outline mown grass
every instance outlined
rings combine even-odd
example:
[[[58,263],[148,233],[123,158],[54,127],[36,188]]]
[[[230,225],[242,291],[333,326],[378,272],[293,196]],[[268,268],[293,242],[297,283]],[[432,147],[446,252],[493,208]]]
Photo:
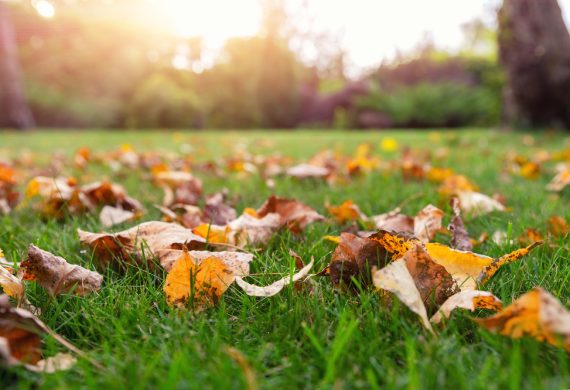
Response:
[[[271,298],[251,298],[234,286],[229,289],[217,307],[196,315],[167,307],[162,289],[164,274],[133,267],[123,275],[108,271],[101,292],[84,297],[62,296],[51,300],[39,286],[28,284],[29,300],[42,310],[42,320],[106,367],[101,371],[82,359],[72,370],[48,375],[33,374],[18,368],[0,372],[1,388],[173,388],[246,388],[244,372],[227,351],[229,346],[238,349],[251,365],[259,388],[452,388],[464,389],[570,388],[570,356],[563,350],[529,339],[514,340],[484,331],[469,319],[474,314],[458,311],[436,337],[424,331],[416,316],[400,304],[385,307],[372,290],[353,295],[334,291],[328,279],[315,279],[310,288],[300,292],[290,288]],[[569,194],[553,195],[544,188],[552,175],[546,171],[536,182],[502,173],[503,159],[508,150],[532,157],[539,149],[558,150],[570,144],[565,134],[536,134],[534,146],[528,146],[528,135],[477,130],[458,132],[399,132],[349,133],[304,131],[288,132],[177,133],[161,132],[46,132],[26,134],[0,133],[0,156],[23,157],[26,149],[47,165],[54,150],[69,154],[85,144],[95,151],[114,149],[127,142],[137,150],[189,153],[198,160],[214,159],[242,148],[265,155],[277,152],[303,160],[326,147],[351,153],[360,142],[370,142],[376,147],[384,137],[393,137],[401,144],[433,151],[447,147],[449,154],[436,163],[468,176],[486,193],[502,193],[512,211],[465,220],[472,237],[502,229],[516,239],[528,226],[545,231],[548,217],[555,214],[570,219]],[[373,173],[341,186],[331,187],[319,182],[278,179],[273,190],[257,177],[221,179],[201,175],[207,194],[225,188],[237,199],[237,208],[258,207],[271,193],[299,199],[325,214],[324,201],[336,204],[351,198],[368,215],[383,213],[401,204],[405,213],[414,214],[430,202],[448,210],[437,194],[437,186],[426,182],[404,182],[399,173]],[[63,222],[42,219],[26,207],[0,219],[0,245],[9,259],[22,260],[30,243],[92,269],[91,254],[79,245],[76,229],[102,231],[96,216],[72,217]],[[524,259],[501,270],[487,287],[507,304],[536,285],[544,287],[567,304],[569,297],[570,265],[567,238],[553,240]],[[292,248],[305,259],[315,256],[317,271],[328,263],[334,245],[321,239],[326,234],[338,234],[342,228],[334,223],[311,224],[301,237],[283,233],[275,236],[264,250],[256,252],[252,270],[254,283],[269,283],[292,269],[293,260],[287,253]],[[136,171],[113,172],[94,166],[84,174],[67,167],[64,172],[95,181],[105,177],[126,186],[130,195],[144,202],[148,212],[142,220],[158,220],[159,214],[151,205],[160,201],[162,193]],[[518,247],[517,243],[501,245],[488,241],[475,249],[479,252],[495,257]],[[52,340],[46,339],[48,356],[62,349]],[[398,154],[376,150],[383,159],[396,159]],[[114,227],[117,231],[134,224]]]

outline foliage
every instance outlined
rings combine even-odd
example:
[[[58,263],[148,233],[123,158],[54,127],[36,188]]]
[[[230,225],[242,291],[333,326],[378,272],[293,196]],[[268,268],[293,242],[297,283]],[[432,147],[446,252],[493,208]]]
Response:
[[[395,126],[402,127],[449,127],[466,126],[474,124],[493,124],[498,122],[499,109],[495,96],[486,89],[479,87],[471,87],[459,84],[449,83],[431,84],[423,83],[413,86],[399,88],[391,92],[387,92],[377,89],[360,99],[359,104],[361,108],[374,110],[389,115]]]

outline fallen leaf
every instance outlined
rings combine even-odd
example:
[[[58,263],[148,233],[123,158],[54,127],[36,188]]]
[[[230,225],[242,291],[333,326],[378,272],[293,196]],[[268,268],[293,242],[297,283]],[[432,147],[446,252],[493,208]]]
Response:
[[[496,200],[484,194],[476,192],[471,192],[461,191],[456,194],[459,199],[461,209],[464,213],[469,214],[474,217],[486,214],[494,211],[498,211],[502,212],[506,211],[505,206]]]
[[[0,263],[0,286],[7,295],[15,299],[20,302],[24,299],[24,295],[25,291],[23,282],[15,276],[7,269]],[[0,256],[1,258],[1,251]]]
[[[169,206],[175,204],[184,204],[193,205],[197,204],[202,195],[202,182],[198,179],[194,177],[191,173],[182,171],[162,171],[155,174],[154,177],[156,184],[163,189],[164,193],[163,202],[163,206]]]
[[[236,210],[232,207],[224,203],[225,201],[225,193],[219,192],[215,194],[207,197],[204,208],[204,212],[205,216],[211,224],[218,225],[224,225],[237,218]]]
[[[29,311],[11,306],[7,295],[0,295],[0,363],[9,366],[24,364],[27,369],[35,371],[52,372],[52,370],[69,368],[72,361],[69,357],[57,355],[50,359],[46,359],[42,363],[41,336],[47,334],[69,350],[89,361],[99,369],[103,369],[103,367],[88,357],[80,350],[49,328],[40,320]]]
[[[404,233],[392,232],[381,230],[369,236],[369,238],[380,243],[383,248],[389,253],[391,254],[393,259],[399,259],[406,253],[413,248],[416,244],[421,242],[417,238],[412,235]]]
[[[547,186],[548,191],[561,192],[563,189],[570,184],[570,170],[565,165],[556,175]]]
[[[116,269],[124,268],[124,262],[129,263],[132,257],[138,264],[145,264],[152,268],[152,264],[149,260],[156,256],[158,251],[162,249],[183,249],[192,250],[205,248],[206,242],[204,238],[196,235],[192,231],[177,224],[157,221],[150,221],[138,225],[126,230],[116,233],[95,233],[78,230],[81,243],[88,245],[94,251],[96,264],[101,269],[105,269],[110,266]]]
[[[570,231],[570,227],[564,218],[559,216],[555,215],[549,218],[548,223],[549,227],[549,231],[553,236],[558,237],[565,237]]]
[[[215,305],[227,289],[236,280],[236,275],[225,265],[223,261],[216,257],[209,257],[196,264],[189,254],[185,253],[182,257],[175,262],[172,267],[166,278],[164,290],[168,304],[172,306],[181,307],[185,307],[190,300],[198,312],[209,306]]]
[[[459,292],[458,286],[448,271],[442,266],[434,262],[422,245],[416,245],[413,249],[408,252],[402,257],[420,295],[428,313],[432,313],[451,296]]]
[[[267,297],[275,295],[281,291],[286,286],[292,283],[294,283],[306,277],[314,264],[314,259],[310,259],[312,260],[298,272],[292,275],[289,275],[267,286],[263,286],[263,287],[250,284],[244,281],[241,277],[237,276],[235,280],[245,293],[250,296]]]
[[[314,178],[326,178],[331,172],[326,168],[309,164],[303,163],[286,169],[286,175],[292,177],[299,179]]]
[[[453,216],[449,225],[448,228],[452,233],[451,246],[454,249],[465,251],[471,251],[473,248],[473,244],[465,227],[463,221],[461,217],[461,212],[458,199],[454,197],[451,199],[450,203],[453,212]]]
[[[570,352],[570,312],[552,295],[540,287],[536,287],[516,300],[502,311],[491,317],[482,319],[473,319],[480,325],[487,329],[512,338],[519,338],[525,336],[529,336],[541,341],[545,341],[553,345],[562,347]]]
[[[130,211],[124,210],[123,209],[111,206],[104,206],[101,212],[99,217],[101,224],[105,227],[111,227],[115,225],[134,220],[136,218],[136,214]]]
[[[349,233],[342,233],[340,237],[340,241],[332,255],[330,263],[328,267],[331,281],[335,287],[342,282],[350,286],[352,285],[352,279],[355,278],[365,285],[369,283],[370,279],[369,273],[372,266],[383,267],[390,259],[387,252],[378,241],[372,239],[359,237]]]
[[[342,224],[351,221],[365,220],[368,218],[360,211],[359,207],[350,200],[346,200],[340,206],[332,206],[326,205],[328,212],[333,216],[337,223]]]
[[[192,229],[192,233],[204,238],[207,242],[212,243],[229,243],[229,235],[231,231],[230,227],[225,226],[221,226],[206,224],[202,224]]]
[[[265,245],[276,231],[281,227],[281,218],[279,214],[273,213],[268,213],[262,217],[254,216],[244,211],[242,215],[228,224],[232,232],[235,232],[235,244],[240,246],[248,244],[252,246],[256,246]]]
[[[158,250],[158,254],[162,267],[168,272],[170,272],[174,263],[184,255],[186,254],[197,264],[209,257],[215,257],[219,259],[235,274],[239,276],[244,276],[249,275],[249,264],[253,259],[253,254],[242,252],[237,252],[221,251],[217,252],[207,251],[190,251],[171,249]]]
[[[385,290],[394,294],[411,310],[419,316],[424,327],[433,333],[432,327],[428,319],[427,312],[423,300],[407,267],[405,260],[401,259],[392,262],[385,267],[379,270],[375,268],[372,271],[372,277],[373,283],[376,288]]]
[[[103,280],[103,276],[97,273],[84,268],[78,265],[69,264],[63,257],[56,256],[31,244],[28,249],[28,254],[26,260],[20,264],[24,272],[24,279],[33,280],[37,281],[49,294],[53,296],[65,293],[71,292],[75,295],[82,296],[95,291],[99,290]]]
[[[371,217],[374,222],[376,229],[396,232],[401,233],[408,233],[413,234],[414,230],[414,218],[405,215],[400,213],[400,208],[397,208],[387,213]]]
[[[439,324],[442,320],[450,317],[452,311],[458,308],[466,309],[472,311],[479,309],[487,309],[496,311],[502,309],[502,304],[501,300],[491,293],[486,291],[472,290],[460,292],[450,297],[442,304],[437,312],[430,320],[433,324]]]
[[[527,255],[534,248],[543,244],[544,242],[540,241],[531,244],[524,248],[521,248],[500,257],[484,268],[480,274],[477,278],[477,283],[480,284],[484,283],[490,279],[503,265],[511,263]]]
[[[312,208],[297,200],[271,196],[257,211],[258,216],[262,218],[268,214],[275,213],[279,215],[281,225],[287,226],[288,229],[295,233],[300,233],[309,224],[315,222],[324,220],[324,217],[318,213]]]
[[[432,240],[437,232],[442,229],[442,223],[444,212],[438,208],[430,204],[425,207],[418,213],[414,219],[414,235],[421,241],[425,243]]]

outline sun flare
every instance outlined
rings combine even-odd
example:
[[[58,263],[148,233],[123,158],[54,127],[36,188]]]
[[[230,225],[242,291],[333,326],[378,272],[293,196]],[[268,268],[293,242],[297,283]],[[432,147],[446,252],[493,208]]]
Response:
[[[156,4],[163,7],[172,23],[172,27],[176,34],[187,37],[200,37],[212,43],[222,43],[233,37],[250,36],[258,33],[261,16],[261,8],[258,0],[210,0],[206,1],[190,0],[162,0]]]

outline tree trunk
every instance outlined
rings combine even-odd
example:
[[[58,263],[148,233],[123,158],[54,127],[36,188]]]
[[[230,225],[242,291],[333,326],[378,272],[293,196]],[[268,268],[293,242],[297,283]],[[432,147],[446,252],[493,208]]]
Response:
[[[21,72],[17,54],[17,49],[14,31],[11,21],[8,8],[2,0],[0,0],[0,127],[12,127],[22,129],[30,128],[34,126],[34,121],[30,110],[26,102],[23,90],[23,85]]]
[[[506,70],[510,102],[506,102],[521,118],[536,126],[563,126],[570,129],[570,35],[564,23],[559,5],[556,0],[505,0],[499,14],[499,40],[500,58]]]

